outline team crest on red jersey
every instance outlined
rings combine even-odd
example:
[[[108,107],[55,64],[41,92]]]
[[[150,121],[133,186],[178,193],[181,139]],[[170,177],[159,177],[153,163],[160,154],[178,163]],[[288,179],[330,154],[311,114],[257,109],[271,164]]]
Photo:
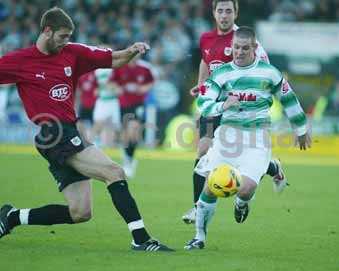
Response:
[[[68,67],[64,67],[64,71],[66,76],[69,77],[72,75],[72,70],[70,66],[66,66]]]
[[[232,53],[232,48],[230,47],[225,47],[224,49],[224,53],[226,56],[230,56]]]

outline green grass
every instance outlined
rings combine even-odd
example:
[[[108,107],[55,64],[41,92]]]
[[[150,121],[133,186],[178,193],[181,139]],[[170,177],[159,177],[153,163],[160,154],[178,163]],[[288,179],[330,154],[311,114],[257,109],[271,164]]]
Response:
[[[243,225],[235,223],[233,215],[232,199],[219,200],[216,214],[209,228],[207,247],[201,251],[183,251],[184,243],[193,237],[194,227],[183,224],[180,219],[183,212],[191,207],[191,177],[192,161],[151,159],[140,160],[137,178],[130,181],[130,188],[138,203],[146,225],[153,235],[178,251],[172,254],[149,254],[129,251],[130,236],[126,226],[113,208],[110,198],[103,184],[97,182],[93,184],[93,199],[94,217],[90,222],[73,226],[65,225],[46,227],[25,226],[16,228],[12,234],[0,240],[0,270],[8,271],[17,270],[52,271],[69,270],[88,270],[92,271],[117,270],[121,271],[136,270],[141,271],[166,270],[203,271],[209,270],[246,271],[250,270],[267,271],[339,271],[339,166],[292,165],[285,160],[287,173],[291,186],[280,196],[273,194],[270,179],[266,177],[259,188],[248,219]],[[9,154],[1,153],[0,158],[0,204],[10,202],[21,208],[36,207],[50,203],[63,203],[62,194],[58,193],[55,185],[48,171],[46,162],[38,156],[27,154]]]

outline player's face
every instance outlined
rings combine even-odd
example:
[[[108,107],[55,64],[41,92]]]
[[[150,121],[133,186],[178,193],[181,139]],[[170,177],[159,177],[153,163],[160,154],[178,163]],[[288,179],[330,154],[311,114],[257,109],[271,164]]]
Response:
[[[64,46],[68,43],[70,38],[72,34],[72,31],[66,28],[62,28],[58,30],[53,32],[50,29],[51,33],[48,38],[46,43],[46,47],[47,51],[51,54],[56,54],[60,52]]]
[[[254,41],[250,38],[245,38],[234,36],[232,44],[232,49],[234,62],[237,66],[241,66],[242,67],[247,66],[253,63],[255,59],[255,52],[257,45],[255,41]]]
[[[234,8],[233,2],[229,1],[223,1],[225,2],[221,2],[217,3],[216,7],[213,14],[216,22],[217,28],[219,31],[223,32],[227,32],[233,28],[234,22],[237,17],[237,15],[235,11],[235,6]]]

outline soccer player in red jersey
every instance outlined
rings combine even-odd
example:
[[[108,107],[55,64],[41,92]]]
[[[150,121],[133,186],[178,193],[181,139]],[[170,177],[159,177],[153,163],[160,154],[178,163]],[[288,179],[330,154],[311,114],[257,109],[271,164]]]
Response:
[[[197,96],[200,87],[208,77],[210,73],[221,65],[233,60],[231,47],[234,33],[238,27],[234,24],[239,12],[238,0],[213,0],[212,4],[213,14],[216,24],[216,29],[202,34],[200,38],[200,49],[202,58],[199,66],[198,83],[190,90],[191,96]],[[199,139],[197,153],[197,157],[195,163],[197,165],[201,157],[206,154],[211,144],[215,129],[219,126],[220,120],[220,116],[216,117],[200,117],[198,121],[199,133]],[[274,191],[281,192],[287,184],[281,165],[278,159],[273,159],[270,163],[267,173],[273,177]],[[204,186],[205,178],[193,172],[193,196],[194,204],[197,202]],[[185,223],[190,224],[195,222],[196,209],[194,207],[185,213],[181,218]],[[267,62],[269,61],[266,53],[259,43],[256,52],[256,56]]]
[[[126,223],[133,237],[132,249],[146,251],[173,251],[170,248],[151,238],[146,230],[135,201],[129,191],[125,174],[122,168],[95,146],[86,141],[80,134],[76,127],[76,117],[74,107],[74,94],[78,79],[82,75],[98,68],[117,68],[126,64],[139,54],[144,54],[149,48],[149,44],[138,42],[123,50],[115,51],[68,42],[75,27],[72,20],[62,9],[55,7],[42,14],[40,34],[35,45],[29,48],[18,50],[8,54],[0,58],[0,84],[15,83],[27,114],[31,121],[39,125],[41,129],[35,139],[35,144],[39,152],[49,163],[49,168],[66,200],[67,205],[52,204],[30,209],[17,209],[9,204],[2,206],[0,213],[0,238],[10,233],[13,228],[22,225],[44,225],[81,223],[89,220],[92,215],[91,178],[104,182],[112,199],[113,204]]]
[[[119,90],[119,100],[121,111],[123,143],[124,147],[123,167],[127,176],[132,178],[135,174],[137,161],[134,157],[134,153],[140,139],[142,132],[141,128],[144,121],[144,102],[147,94],[154,84],[154,75],[150,63],[140,59],[135,58],[126,65],[113,71],[111,81]]]

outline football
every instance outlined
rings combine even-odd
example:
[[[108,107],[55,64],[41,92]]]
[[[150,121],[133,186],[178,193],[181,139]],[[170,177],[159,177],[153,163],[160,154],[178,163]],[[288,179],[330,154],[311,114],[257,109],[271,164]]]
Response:
[[[211,192],[217,197],[228,197],[232,196],[238,192],[241,185],[242,181],[241,175],[239,171],[233,167],[227,164],[217,166],[213,171],[211,171],[208,177],[208,186]]]

